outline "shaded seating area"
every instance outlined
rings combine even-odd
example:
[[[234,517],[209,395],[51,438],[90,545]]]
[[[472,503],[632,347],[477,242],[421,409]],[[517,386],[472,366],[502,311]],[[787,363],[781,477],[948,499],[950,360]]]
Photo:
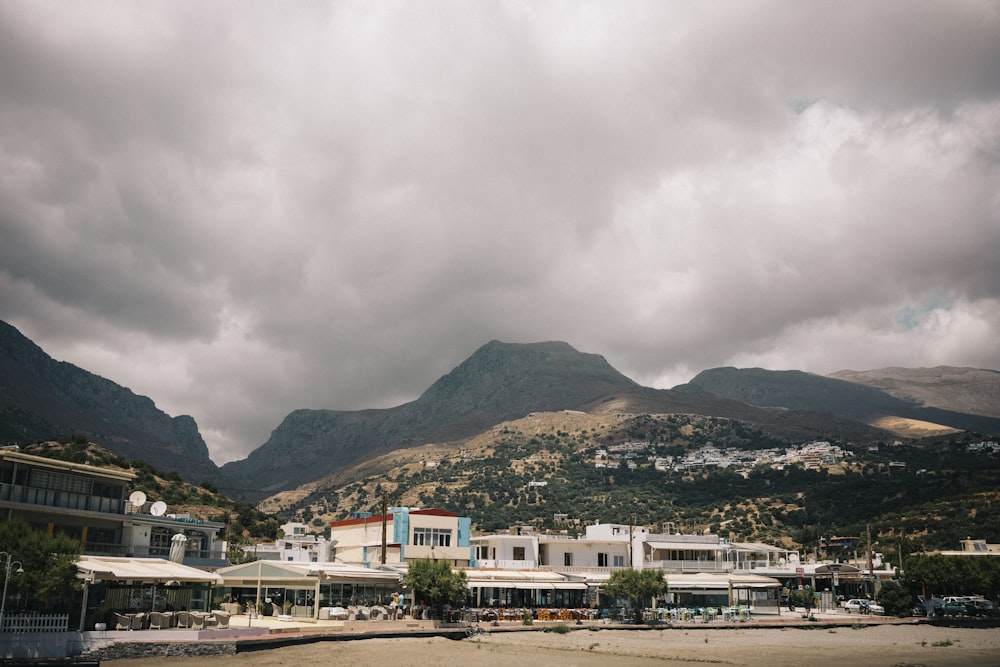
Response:
[[[167,612],[151,612],[149,615],[149,629],[169,629],[172,625],[173,615]]]
[[[83,582],[83,603],[81,629],[93,628],[97,622],[111,622],[112,617],[101,612],[94,603],[101,600],[113,615],[115,630],[168,629],[172,627],[193,627],[193,620],[189,623],[183,615],[189,612],[179,612],[173,617],[163,609],[171,606],[189,603],[165,599],[163,591],[184,591],[188,600],[192,589],[204,590],[223,581],[219,575],[160,558],[138,558],[83,555],[75,562],[78,576]],[[99,592],[91,596],[91,588]]]

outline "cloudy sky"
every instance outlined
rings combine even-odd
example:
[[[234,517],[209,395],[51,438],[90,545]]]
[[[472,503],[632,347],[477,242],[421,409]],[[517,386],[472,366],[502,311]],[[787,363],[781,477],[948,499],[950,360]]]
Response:
[[[674,387],[706,368],[728,365],[814,371],[946,364],[1000,369],[1000,3],[983,0],[839,2],[441,1],[265,2],[3,0],[0,7],[0,316],[52,354],[151,397],[167,413],[194,415],[217,464],[247,455],[292,409],[386,407],[409,401],[491,339],[513,342],[564,340],[648,386]]]

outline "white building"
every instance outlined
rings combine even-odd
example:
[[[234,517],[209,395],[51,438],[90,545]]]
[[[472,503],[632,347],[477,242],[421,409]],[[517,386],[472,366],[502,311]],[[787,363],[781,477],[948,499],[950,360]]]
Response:
[[[253,550],[256,559],[287,562],[308,563],[319,563],[331,560],[331,546],[330,541],[321,536],[309,533],[306,524],[298,522],[289,522],[280,526],[284,536],[272,543],[264,543],[256,545]]]
[[[470,545],[471,519],[444,510],[395,507],[389,509],[386,516],[375,516],[332,522],[330,528],[331,561],[373,567],[383,563],[382,553],[385,552],[384,564],[398,564],[426,558],[449,561],[456,567],[468,566],[473,554]]]

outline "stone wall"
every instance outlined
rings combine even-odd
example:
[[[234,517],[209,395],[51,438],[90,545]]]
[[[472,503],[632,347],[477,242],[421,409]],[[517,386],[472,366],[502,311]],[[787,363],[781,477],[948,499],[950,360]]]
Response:
[[[118,642],[104,645],[85,652],[79,657],[89,660],[101,660],[132,659],[171,656],[199,656],[236,654],[236,641],[212,641],[210,642],[165,642],[161,643],[149,642]]]

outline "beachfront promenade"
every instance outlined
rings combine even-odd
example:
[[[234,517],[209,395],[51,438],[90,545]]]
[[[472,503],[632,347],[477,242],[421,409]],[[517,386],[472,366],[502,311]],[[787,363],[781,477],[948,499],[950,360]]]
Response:
[[[850,614],[843,611],[816,612],[806,619],[801,609],[794,613],[784,609],[780,615],[773,609],[754,614],[742,620],[738,617],[681,618],[663,621],[657,619],[641,624],[609,619],[533,620],[529,625],[511,615],[507,621],[502,613],[496,620],[469,619],[453,622],[407,619],[385,620],[318,620],[295,618],[231,616],[227,628],[179,628],[87,631],[83,632],[7,634],[2,638],[10,657],[54,658],[75,656],[93,660],[166,656],[233,654],[315,642],[398,637],[442,637],[461,639],[474,634],[543,631],[564,625],[568,630],[593,629],[645,630],[810,627],[848,627],[861,625],[916,624],[927,620]]]
[[[170,655],[202,655],[239,653],[321,641],[340,641],[371,638],[437,636],[458,639],[477,633],[543,631],[561,625],[573,630],[593,628],[631,630],[666,629],[706,629],[822,626],[839,627],[860,624],[914,624],[923,620],[849,614],[839,611],[814,614],[804,619],[802,611],[792,612],[786,610],[780,615],[773,612],[753,615],[747,620],[717,618],[709,621],[699,619],[658,621],[641,624],[606,619],[533,621],[529,625],[520,620],[459,621],[451,622],[412,619],[351,621],[299,619],[284,620],[271,616],[247,618],[244,614],[231,616],[228,629],[107,630],[82,633],[81,655],[102,660]]]

